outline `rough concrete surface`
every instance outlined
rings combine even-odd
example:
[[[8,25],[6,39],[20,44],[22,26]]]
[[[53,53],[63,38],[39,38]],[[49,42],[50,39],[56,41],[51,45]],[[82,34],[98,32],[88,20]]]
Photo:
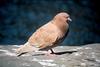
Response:
[[[17,45],[11,45],[3,46],[5,45],[0,45],[0,67],[100,67],[100,44],[87,44],[89,45],[81,46],[59,46],[55,48],[54,49],[54,50],[56,54],[55,56],[49,56],[39,53],[31,53],[23,55],[19,57],[17,57],[15,52],[13,52],[17,49],[16,48],[20,47]]]

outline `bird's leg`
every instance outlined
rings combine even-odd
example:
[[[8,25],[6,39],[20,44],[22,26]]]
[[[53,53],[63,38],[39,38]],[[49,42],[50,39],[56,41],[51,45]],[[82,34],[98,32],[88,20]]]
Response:
[[[51,49],[50,48],[51,54],[54,54],[54,51]]]
[[[53,50],[51,49],[46,52],[48,53],[45,53],[45,55],[50,56],[55,56],[55,54]]]

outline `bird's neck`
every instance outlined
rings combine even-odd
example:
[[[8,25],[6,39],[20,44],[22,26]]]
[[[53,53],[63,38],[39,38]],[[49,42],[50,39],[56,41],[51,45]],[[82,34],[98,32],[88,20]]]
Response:
[[[64,22],[65,21],[61,22],[63,21],[54,20],[53,23],[54,24],[60,29],[60,31],[65,33],[66,32],[67,32],[68,27],[68,23],[66,21]]]

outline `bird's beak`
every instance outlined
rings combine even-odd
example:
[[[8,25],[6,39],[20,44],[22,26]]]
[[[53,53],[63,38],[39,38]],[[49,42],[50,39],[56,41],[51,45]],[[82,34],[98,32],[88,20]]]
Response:
[[[73,20],[69,17],[68,16],[68,21],[72,21]]]

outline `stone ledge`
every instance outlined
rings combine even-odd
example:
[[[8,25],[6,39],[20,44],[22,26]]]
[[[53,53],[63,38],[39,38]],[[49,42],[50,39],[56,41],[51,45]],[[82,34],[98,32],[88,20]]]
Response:
[[[16,57],[16,55],[14,51],[20,46],[16,45],[11,45],[3,46],[5,45],[0,45],[0,67],[100,67],[100,44],[89,44],[87,45],[79,47],[81,46],[59,46],[55,48],[54,47],[54,51],[55,51],[57,55],[53,57],[43,55],[43,54],[34,53],[26,54],[20,57]]]

